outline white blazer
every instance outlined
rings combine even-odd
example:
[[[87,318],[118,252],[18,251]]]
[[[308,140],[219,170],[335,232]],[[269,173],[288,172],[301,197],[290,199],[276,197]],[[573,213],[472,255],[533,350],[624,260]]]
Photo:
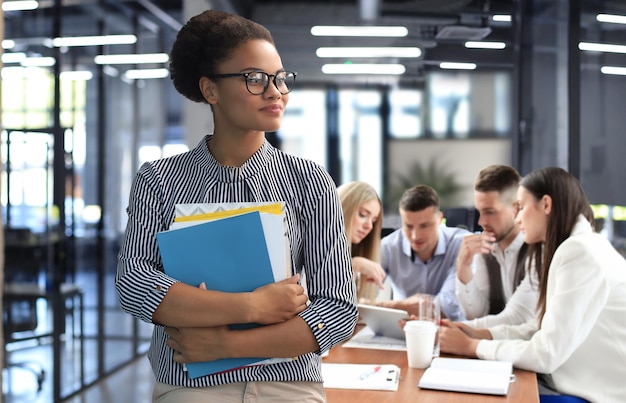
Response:
[[[490,329],[494,340],[481,340],[476,351],[479,358],[512,361],[516,367],[542,373],[551,374],[559,392],[579,396],[593,402],[626,402],[626,261],[615,249],[605,237],[594,232],[585,218],[580,216],[570,236],[556,250],[549,269],[546,300],[546,311],[538,331],[534,323],[516,326],[500,326]]]

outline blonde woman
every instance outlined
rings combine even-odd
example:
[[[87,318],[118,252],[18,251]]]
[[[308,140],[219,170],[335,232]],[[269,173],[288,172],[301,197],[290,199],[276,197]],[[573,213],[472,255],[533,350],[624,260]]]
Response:
[[[382,203],[375,189],[366,182],[356,181],[339,186],[338,191],[344,216],[347,237],[351,246],[352,264],[358,289],[357,294],[359,300],[375,300],[379,288],[384,289],[383,282],[386,275],[379,262],[381,230],[382,226]]]

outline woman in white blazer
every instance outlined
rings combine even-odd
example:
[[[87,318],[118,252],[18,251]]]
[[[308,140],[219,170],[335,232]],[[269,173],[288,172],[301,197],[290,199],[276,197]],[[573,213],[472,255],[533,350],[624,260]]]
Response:
[[[560,168],[551,167],[533,171],[522,179],[518,192],[519,212],[516,219],[520,223],[526,242],[532,246],[529,252],[536,265],[539,280],[538,323],[534,321],[518,326],[503,325],[487,329],[475,329],[465,325],[447,322],[441,333],[441,351],[486,359],[512,361],[515,367],[550,375],[540,377],[540,393],[547,393],[550,386],[555,394],[573,395],[595,402],[626,402],[626,279],[626,262],[605,237],[593,231],[593,214],[583,190],[575,177]]]

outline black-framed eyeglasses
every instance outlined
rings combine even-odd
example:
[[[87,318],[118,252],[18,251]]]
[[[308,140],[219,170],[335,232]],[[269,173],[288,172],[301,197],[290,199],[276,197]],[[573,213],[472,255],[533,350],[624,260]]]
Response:
[[[248,92],[254,95],[261,95],[268,89],[271,77],[273,82],[273,83],[279,92],[284,95],[289,93],[294,87],[297,74],[296,72],[288,71],[281,71],[274,74],[270,74],[260,71],[254,71],[254,72],[219,74],[210,76],[210,78],[219,78],[244,77],[244,78]]]

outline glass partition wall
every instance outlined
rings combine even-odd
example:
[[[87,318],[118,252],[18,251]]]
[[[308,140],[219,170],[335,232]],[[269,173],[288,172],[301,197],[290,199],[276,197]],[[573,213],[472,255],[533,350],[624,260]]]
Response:
[[[164,145],[167,133],[180,131],[163,129],[169,115],[165,110],[167,95],[162,92],[164,79],[136,80],[124,73],[135,65],[109,66],[95,64],[94,57],[100,54],[154,52],[163,39],[155,27],[136,24],[130,12],[127,22],[117,18],[111,31],[134,35],[139,44],[73,46],[50,46],[52,38],[102,35],[107,29],[99,13],[84,13],[81,5],[63,7],[63,13],[57,13],[54,7],[33,11],[33,15],[6,14],[5,53],[2,75],[2,123],[0,155],[3,168],[0,195],[5,232],[5,254],[9,263],[26,247],[38,258],[35,267],[39,274],[27,279],[36,288],[38,327],[9,340],[5,347],[8,362],[26,361],[41,366],[45,374],[40,393],[27,371],[11,371],[4,383],[4,393],[15,399],[23,398],[29,401],[62,401],[128,363],[146,351],[152,327],[121,312],[114,287],[119,240],[125,224],[124,220],[130,182],[139,162],[137,150],[143,146]],[[13,275],[25,266],[22,260],[18,265],[5,264],[7,280],[26,281]],[[47,20],[51,24],[35,24],[36,19]],[[162,63],[146,67],[164,67]]]

